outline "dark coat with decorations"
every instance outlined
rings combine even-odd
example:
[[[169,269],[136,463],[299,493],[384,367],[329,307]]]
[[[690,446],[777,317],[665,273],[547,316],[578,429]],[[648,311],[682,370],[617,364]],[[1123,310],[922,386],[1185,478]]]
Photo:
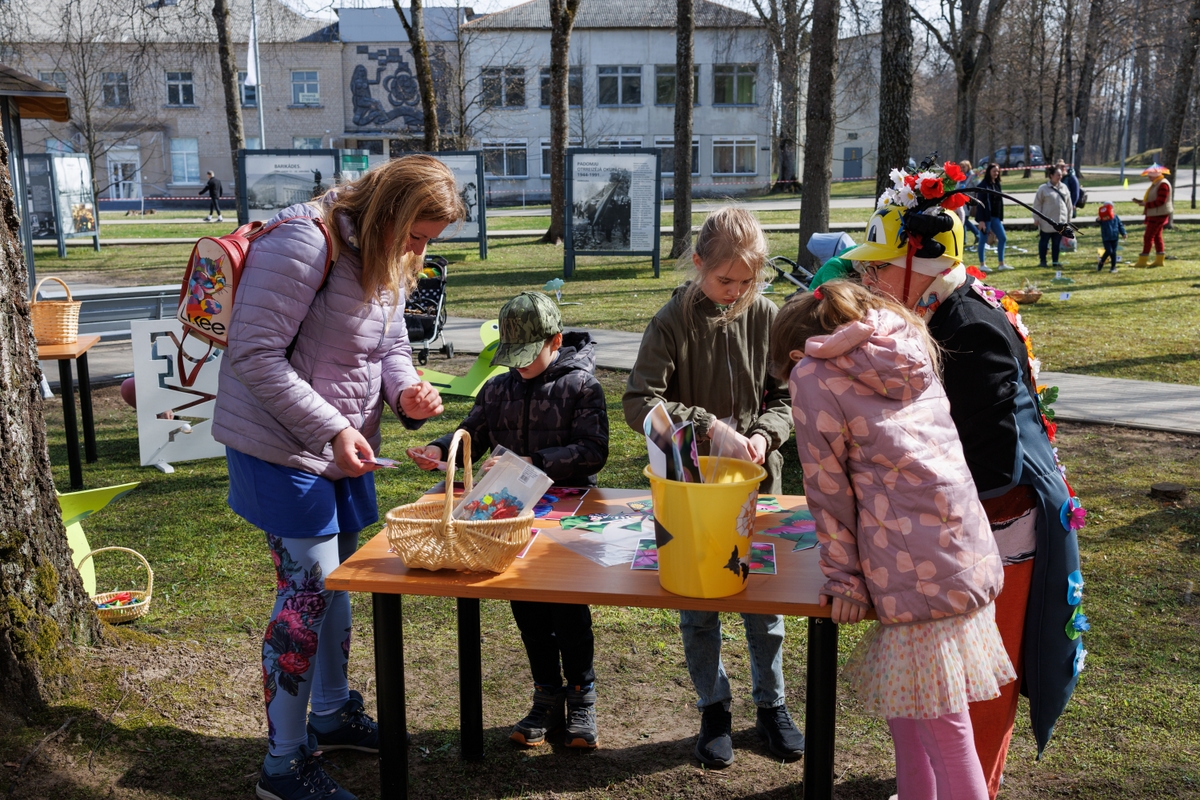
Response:
[[[1085,654],[1082,637],[1069,633],[1073,616],[1080,608],[1082,582],[1077,535],[1065,522],[1063,508],[1071,499],[1039,410],[1023,338],[1002,310],[969,277],[966,284],[948,295],[927,322],[931,335],[944,349],[943,382],[970,471],[982,499],[998,497],[1021,485],[1032,487],[1037,499],[1036,550],[1024,631],[1024,673],[1022,691],[1029,698],[1031,723],[1040,755],[1073,692]]]
[[[597,475],[607,461],[609,431],[606,402],[603,390],[594,374],[595,344],[588,333],[569,332],[563,335],[563,344],[555,361],[539,376],[526,381],[515,368],[491,379],[482,388],[471,411],[459,427],[471,434],[473,462],[491,449],[502,446],[523,457],[528,457],[559,486],[576,487],[598,486]],[[448,454],[453,432],[431,442]]]

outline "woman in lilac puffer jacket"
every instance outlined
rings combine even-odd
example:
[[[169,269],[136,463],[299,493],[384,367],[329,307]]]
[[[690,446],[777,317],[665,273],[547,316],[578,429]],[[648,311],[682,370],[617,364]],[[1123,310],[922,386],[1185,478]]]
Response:
[[[287,221],[252,243],[238,287],[226,354],[222,361],[213,424],[214,438],[227,446],[230,508],[265,532],[277,575],[277,600],[264,638],[262,666],[270,745],[257,788],[258,798],[288,800],[315,792],[327,800],[353,800],[322,769],[313,751],[348,748],[377,753],[377,724],[363,712],[362,695],[347,688],[351,619],[348,593],[324,590],[324,577],[356,550],[360,530],[378,519],[372,464],[385,402],[410,430],[443,410],[437,390],[417,378],[403,315],[405,294],[422,266],[425,245],[464,214],[452,172],[431,156],[410,156],[390,162],[313,203],[295,205],[280,212],[272,222]],[[331,247],[333,263],[327,279],[322,278]]]

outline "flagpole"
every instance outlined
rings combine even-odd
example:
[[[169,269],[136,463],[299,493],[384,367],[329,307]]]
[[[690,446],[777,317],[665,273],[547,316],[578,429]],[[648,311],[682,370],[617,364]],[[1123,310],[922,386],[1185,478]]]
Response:
[[[258,109],[258,120],[260,149],[266,149],[264,111],[264,100],[262,74],[259,57],[259,52],[257,23],[256,0],[251,0],[252,14],[252,32],[249,57],[253,58],[255,75],[257,80],[256,93],[256,98]]]

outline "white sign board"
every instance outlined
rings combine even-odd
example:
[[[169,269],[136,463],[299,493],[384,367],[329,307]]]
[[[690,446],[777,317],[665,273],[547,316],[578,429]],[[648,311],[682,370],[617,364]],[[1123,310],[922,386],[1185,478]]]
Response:
[[[572,192],[570,197],[572,218],[573,250],[580,251],[648,252],[654,249],[658,237],[657,220],[657,155],[638,152],[620,153],[592,153],[580,153],[570,159]]]
[[[336,150],[288,151],[258,150],[239,150],[240,173],[238,177],[239,199],[247,222],[269,220],[280,210],[318,197],[333,186],[338,166],[338,154]]]
[[[217,390],[221,351],[215,350],[206,355],[207,345],[190,337],[184,343],[183,363],[189,373],[197,364],[201,364],[193,385],[185,388],[180,380],[178,360],[183,331],[181,324],[175,319],[130,321],[134,366],[140,459],[141,466],[157,466],[165,472],[171,472],[170,463],[225,456],[225,447],[212,439],[211,424]]]
[[[477,240],[479,235],[482,187],[478,180],[478,157],[475,153],[458,155],[436,153],[432,155],[444,164],[453,172],[458,192],[466,209],[466,215],[461,224],[452,224],[444,233],[444,238],[456,240]]]

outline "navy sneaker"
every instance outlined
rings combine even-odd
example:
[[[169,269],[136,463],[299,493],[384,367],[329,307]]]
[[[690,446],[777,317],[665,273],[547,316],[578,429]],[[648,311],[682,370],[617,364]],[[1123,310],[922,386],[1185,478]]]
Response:
[[[332,731],[322,732],[315,728],[310,714],[307,730],[310,736],[314,736],[321,751],[354,750],[369,753],[379,753],[379,736],[377,723],[365,713],[363,698],[358,691],[350,690],[349,698],[340,711],[329,717],[340,721],[341,725]]]
[[[710,769],[722,769],[731,765],[734,760],[732,740],[732,716],[722,703],[716,703],[702,708],[702,722],[694,753],[699,761]]]
[[[256,789],[256,797],[260,800],[357,800],[355,795],[340,787],[324,770],[314,738],[310,736],[307,745],[301,745],[290,762],[288,771],[281,775],[269,775],[263,767]]]
[[[565,721],[564,706],[568,694],[561,688],[549,691],[535,685],[533,704],[529,713],[516,724],[510,736],[511,741],[528,746],[538,746],[544,743],[547,734],[562,727]]]
[[[757,708],[756,729],[767,744],[772,755],[785,761],[794,761],[803,756],[805,745],[805,738],[795,725],[785,704],[770,708]]]
[[[593,687],[586,688],[575,687],[568,690],[566,699],[567,709],[565,729],[565,743],[567,747],[587,749],[596,749],[598,744],[595,706],[597,695]]]

